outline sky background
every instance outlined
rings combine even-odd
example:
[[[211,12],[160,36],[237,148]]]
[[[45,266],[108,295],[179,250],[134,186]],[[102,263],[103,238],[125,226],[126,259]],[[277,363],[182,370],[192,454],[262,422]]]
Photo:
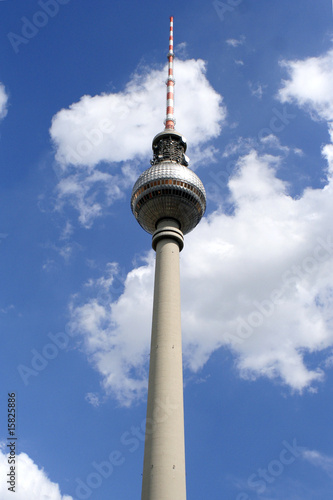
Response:
[[[332,500],[333,474],[333,228],[333,21],[331,0],[255,0],[140,2],[70,0],[0,1],[0,320],[1,324],[0,497],[5,500],[15,497],[7,489],[7,393],[17,393],[17,500],[122,500],[140,498],[154,267],[151,237],[140,228],[130,211],[130,193],[137,176],[150,165],[152,137],[164,129],[169,17],[174,15],[176,129],[187,137],[190,166],[201,178],[207,190],[207,212],[199,226],[186,237],[181,257],[182,312],[187,493],[189,500]]]

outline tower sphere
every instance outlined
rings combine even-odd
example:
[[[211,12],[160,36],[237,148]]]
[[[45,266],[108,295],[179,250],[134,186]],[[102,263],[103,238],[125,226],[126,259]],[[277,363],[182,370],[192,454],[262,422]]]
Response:
[[[174,129],[175,122],[174,113],[174,89],[175,81],[173,75],[174,54],[173,49],[173,17],[170,17],[170,25],[168,63],[167,94],[166,109],[165,130],[154,137],[152,145],[153,153],[152,166],[140,175],[133,188],[131,199],[131,209],[138,222],[148,233],[152,234],[156,231],[158,223],[163,219],[175,219],[179,225],[179,229],[184,235],[191,231],[200,221],[205,211],[206,205],[206,195],[204,187],[198,176],[188,168],[188,159],[185,154],[186,148],[186,139]]]
[[[165,130],[156,136],[153,141],[154,158],[151,162],[152,166],[142,173],[137,180],[132,190],[131,203],[132,212],[141,226],[152,235],[156,230],[158,221],[165,218],[177,220],[183,234],[189,233],[200,221],[205,211],[206,205],[206,195],[204,187],[198,176],[187,167],[187,158],[184,153],[186,149],[186,139],[174,130],[170,131]]]

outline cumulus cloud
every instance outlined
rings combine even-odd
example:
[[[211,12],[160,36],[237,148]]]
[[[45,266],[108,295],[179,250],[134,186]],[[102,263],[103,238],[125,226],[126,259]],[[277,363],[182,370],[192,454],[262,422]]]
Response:
[[[46,498],[49,500],[74,500],[71,496],[61,494],[58,484],[55,483],[50,480],[44,470],[39,468],[27,454],[23,452],[16,456],[17,464],[17,470],[19,475],[16,481],[16,489],[15,493],[8,491],[8,485],[4,479],[0,483],[0,496],[2,500],[11,500],[14,496],[16,500],[45,500]],[[8,457],[3,450],[5,446],[1,446],[0,453],[0,472],[1,478],[6,478],[9,468],[7,459]]]
[[[275,176],[281,159],[270,156],[258,156],[254,151],[239,160],[237,173],[230,179],[229,186],[235,209],[232,216],[217,212],[204,221],[188,239],[195,249],[187,254],[185,249],[182,263],[183,269],[185,298],[183,299],[184,325],[187,317],[191,327],[184,330],[184,339],[191,347],[185,358],[192,369],[199,369],[214,350],[227,343],[236,355],[237,365],[243,376],[256,377],[262,375],[280,379],[294,389],[301,390],[322,377],[320,366],[312,368],[306,366],[303,355],[323,349],[330,345],[333,339],[332,325],[328,322],[331,303],[330,292],[333,280],[327,279],[332,261],[332,234],[329,221],[329,215],[331,208],[331,186],[326,190],[307,190],[299,200],[293,200],[288,194],[288,186]],[[197,293],[193,295],[195,280],[201,283]],[[197,274],[191,277],[191,268],[195,264]]]
[[[123,92],[93,96],[83,96],[80,101],[60,111],[53,117],[50,133],[56,148],[56,159],[64,166],[71,165],[86,165],[92,167],[101,161],[118,162],[129,160],[139,157],[149,157],[151,153],[151,139],[161,128],[165,113],[165,78],[167,71],[165,66],[162,70],[148,70],[144,73],[134,75]],[[221,122],[225,116],[225,110],[221,103],[222,98],[210,85],[205,75],[205,63],[201,60],[178,61],[175,65],[176,81],[176,117],[181,131],[192,144],[201,144],[219,134]]]
[[[79,212],[79,222],[85,227],[90,227],[94,220],[103,214],[103,208],[110,206],[116,200],[122,198],[124,189],[128,186],[132,178],[132,174],[126,177],[124,167],[120,171],[120,175],[113,175],[97,168],[95,169],[85,169],[74,171],[73,170],[68,174],[63,175],[59,181],[56,189],[57,195],[57,200],[56,209],[61,210],[67,202]]]
[[[133,171],[140,161],[146,163],[148,168],[151,155],[151,141],[155,134],[163,129],[166,93],[165,84],[167,70],[165,66],[162,70],[150,69],[134,74],[122,92],[92,96],[86,95],[67,109],[62,109],[53,117],[50,133],[55,149],[55,156],[58,163],[58,208],[68,201],[78,210],[81,224],[89,226],[94,218],[101,215],[102,209],[120,197],[132,182]],[[180,131],[193,146],[191,155],[192,165],[199,162],[203,155],[204,144],[219,134],[226,112],[221,96],[211,87],[205,75],[206,69],[204,60],[177,60],[175,64],[176,82],[176,116]]]
[[[5,89],[4,85],[0,82],[0,119],[3,119],[7,114],[7,110],[8,96]]]
[[[329,369],[333,342],[333,236],[331,220],[333,209],[333,145],[328,143],[322,152],[328,164],[326,184],[322,189],[307,188],[299,198],[293,199],[289,194],[287,183],[277,177],[281,163],[287,161],[285,156],[260,153],[254,149],[242,153],[228,184],[230,195],[227,201],[233,212],[218,210],[204,218],[196,229],[186,237],[185,247],[181,254],[182,321],[185,367],[193,372],[199,371],[218,348],[228,348],[234,353],[236,366],[241,376],[253,379],[263,376],[279,381],[296,391],[316,390],[316,384],[324,380],[325,369]],[[154,256],[152,251],[147,254],[143,263],[128,273],[118,299],[108,292],[108,284],[113,285],[116,274],[115,264],[111,266],[105,276],[93,283],[95,290],[91,297],[71,306],[71,328],[82,335],[87,354],[97,370],[102,374],[104,387],[122,403],[128,405],[143,394],[146,388],[153,286]],[[320,89],[329,88],[332,83],[329,54],[313,60],[284,63],[290,70],[290,80],[284,82],[279,96],[282,102],[292,100],[324,119],[330,116],[321,99],[321,92],[314,89],[317,80]],[[309,89],[308,93],[298,86],[299,74],[305,67],[302,80]],[[319,67],[322,77],[312,79]]]
[[[119,277],[119,267],[114,263],[109,263],[105,275],[96,280],[90,280],[86,285],[90,288],[92,297],[78,305],[76,296],[71,303],[71,316],[70,329],[83,337],[84,347],[89,360],[102,375],[105,390],[119,400],[122,405],[129,405],[133,400],[141,398],[145,394],[147,383],[147,376],[146,372],[148,357],[150,330],[150,322],[152,306],[153,272],[154,265],[153,254],[149,253],[144,260],[143,265],[134,269],[127,275],[124,284]],[[119,293],[120,287],[126,289],[117,300],[114,295]]]
[[[311,57],[304,60],[284,61],[280,64],[285,68],[290,78],[284,82],[278,94],[279,98],[282,102],[293,102],[309,111],[312,117],[316,119],[321,119],[329,122],[329,128],[331,135],[331,140],[333,140],[333,129],[332,125],[333,115],[333,49],[323,55],[318,57]]]
[[[332,316],[333,296],[333,280],[330,270],[333,264],[333,244],[330,215],[333,209],[332,178],[324,189],[307,189],[301,198],[295,200],[288,195],[288,186],[275,175],[281,161],[279,157],[260,155],[253,151],[239,159],[237,172],[229,181],[230,199],[235,209],[232,215],[216,211],[202,221],[195,231],[186,237],[186,245],[181,255],[182,295],[182,316],[185,366],[195,372],[202,368],[214,351],[222,346],[234,351],[237,366],[242,376],[254,378],[261,376],[278,379],[298,392],[323,379],[322,365],[307,364],[305,358],[318,351],[325,351],[333,342]],[[152,251],[143,265],[132,270],[126,278],[123,292],[117,300],[111,300],[100,294],[80,305],[72,306],[72,327],[78,332],[83,332],[87,353],[103,377],[105,388],[125,404],[142,395],[146,387],[146,372],[149,348],[154,263]]]

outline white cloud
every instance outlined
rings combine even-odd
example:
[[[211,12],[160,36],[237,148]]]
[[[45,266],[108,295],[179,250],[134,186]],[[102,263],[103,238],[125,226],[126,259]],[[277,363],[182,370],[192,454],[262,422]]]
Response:
[[[143,265],[131,271],[127,276],[124,284],[118,282],[119,276],[117,267],[113,264],[109,265],[105,276],[95,281],[91,280],[87,284],[96,295],[82,304],[76,305],[74,299],[71,305],[71,330],[75,333],[82,335],[85,349],[88,358],[103,377],[103,384],[106,392],[110,393],[124,405],[128,405],[135,399],[140,399],[146,391],[147,381],[146,365],[148,360],[149,339],[152,304],[153,272],[154,260],[151,252]],[[119,294],[120,286],[125,286],[125,292],[116,300],[112,292]]]
[[[175,55],[180,58],[181,58],[185,59],[187,56],[187,44],[186,42],[182,42],[178,44],[174,47],[174,49]]]
[[[79,213],[79,222],[86,227],[90,227],[95,219],[103,214],[103,209],[111,204],[116,200],[123,196],[123,190],[128,184],[130,177],[116,175],[112,175],[97,168],[93,169],[79,169],[73,173],[65,174],[58,184],[56,190],[58,196],[56,208],[60,211],[67,202],[74,207]]]
[[[239,47],[237,46],[243,45],[245,41],[245,37],[243,35],[238,39],[231,38],[226,40],[226,43],[230,46],[234,48]]]
[[[259,157],[253,152],[240,159],[238,173],[228,182],[236,212],[231,216],[216,213],[203,222],[188,238],[192,251],[182,254],[183,282],[184,342],[192,347],[185,355],[188,365],[194,369],[200,368],[203,363],[218,346],[228,343],[236,354],[238,367],[243,375],[255,377],[261,375],[280,378],[294,389],[302,390],[314,380],[321,379],[320,368],[308,369],[303,360],[303,353],[323,349],[333,341],[333,333],[323,319],[331,301],[323,299],[323,309],[316,306],[316,301],[333,283],[324,276],[332,262],[332,250],[326,254],[323,262],[317,262],[313,256],[319,238],[331,235],[327,203],[331,205],[329,192],[309,189],[300,200],[293,200],[288,195],[287,186],[274,175],[279,162],[275,157]],[[274,291],[280,295],[280,300],[274,303]],[[194,265],[196,274],[190,272]]]
[[[255,378],[259,376],[278,378],[295,390],[301,391],[324,378],[321,365],[308,367],[303,356],[323,350],[333,344],[333,334],[331,314],[333,303],[333,278],[330,271],[333,264],[333,244],[330,215],[333,209],[332,179],[324,189],[307,189],[300,199],[294,200],[288,194],[287,185],[275,176],[281,159],[271,156],[259,156],[253,151],[239,160],[237,173],[230,179],[229,187],[234,208],[232,216],[217,211],[203,220],[193,233],[187,236],[185,248],[181,254],[182,284],[182,315],[185,365],[194,372],[202,368],[214,351],[224,345],[235,353],[236,363],[242,376]],[[100,295],[72,309],[72,326],[79,332],[83,332],[87,353],[103,377],[105,388],[112,393],[124,404],[129,404],[133,398],[140,397],[145,389],[151,315],[153,278],[153,254],[151,251],[146,264],[131,271],[127,276],[122,295],[111,303]]]
[[[8,314],[9,312],[14,310],[15,308],[16,307],[12,304],[8,305],[10,306],[0,308],[0,313],[3,314]]]
[[[260,153],[268,152],[266,151],[277,153],[286,157],[291,153],[301,157],[303,153],[301,149],[287,146],[281,144],[279,137],[272,133],[268,134],[263,137],[258,137],[258,139],[252,138],[237,137],[235,140],[226,145],[222,157],[225,158],[229,158],[235,156],[244,156],[252,150],[255,150]],[[221,171],[220,173],[226,182],[229,172],[234,169],[234,161],[230,160],[224,168],[224,175]],[[211,178],[216,179],[216,173],[212,173]],[[206,190],[209,195],[209,188]]]
[[[17,470],[16,488],[15,493],[8,491],[8,485],[4,479],[9,471],[8,458],[4,451],[4,446],[1,446],[0,453],[0,475],[2,479],[0,482],[0,496],[2,500],[12,500],[13,497],[16,500],[74,500],[71,496],[61,494],[58,484],[51,481],[43,469],[40,469],[26,453],[21,453],[17,455],[16,472]]]
[[[321,119],[329,122],[329,127],[331,134],[331,140],[333,140],[333,129],[332,125],[333,115],[333,50],[331,50],[319,57],[311,57],[304,60],[284,61],[281,64],[287,71],[289,75],[289,80],[284,81],[278,95],[281,102],[293,102],[309,111],[313,118]]]
[[[135,74],[127,85],[124,91],[116,94],[104,94],[96,96],[83,96],[80,101],[58,112],[53,118],[50,133],[56,148],[56,158],[65,168],[68,164],[94,166],[101,161],[118,162],[129,160],[139,157],[149,157],[151,153],[151,141],[157,131],[163,129],[162,123],[165,116],[165,107],[166,91],[164,83],[167,71],[165,66],[162,70],[148,70],[143,74]],[[178,60],[175,64],[176,81],[176,116],[181,131],[192,144],[201,144],[220,133],[220,126],[225,116],[225,110],[221,103],[223,99],[210,85],[205,75],[205,63],[201,60],[192,60],[182,61]]]
[[[322,469],[332,478],[333,478],[333,457],[328,456],[315,450],[304,450],[302,453],[302,457],[307,461],[313,465]]]
[[[95,217],[100,216],[104,208],[120,197],[125,189],[131,185],[133,172],[139,161],[145,161],[149,167],[149,159],[152,155],[151,142],[155,134],[163,129],[163,120],[165,116],[166,89],[165,84],[167,70],[165,66],[162,70],[147,69],[142,74],[136,73],[126,86],[123,92],[93,96],[83,96],[80,101],[58,112],[53,118],[50,133],[56,152],[56,159],[59,163],[58,174],[60,178],[57,188],[58,194],[58,208],[62,207],[63,203],[69,202],[78,210],[80,221],[84,226],[89,226]],[[197,147],[193,151],[192,163],[202,157],[202,145],[219,134],[226,112],[221,96],[211,87],[205,75],[205,63],[201,60],[177,60],[175,64],[176,84],[175,98],[177,125],[179,122],[179,130],[189,141],[189,156],[191,144]]]
[[[258,98],[258,99],[262,99],[262,98],[264,91],[265,86],[262,85],[258,83],[256,84],[251,83],[253,82],[249,82],[249,87],[252,95]]]
[[[226,202],[233,207],[233,213],[217,211],[204,218],[196,229],[186,237],[185,247],[181,255],[182,305],[182,320],[185,366],[194,372],[201,369],[214,351],[222,347],[231,349],[235,356],[235,362],[241,376],[254,379],[261,376],[279,380],[295,391],[316,390],[316,384],[324,380],[324,370],[329,369],[333,342],[333,234],[331,220],[333,209],[333,144],[324,147],[322,152],[328,164],[326,185],[321,189],[307,188],[299,198],[293,199],[288,193],[288,185],[277,177],[277,171],[283,159],[279,156],[260,154],[253,149],[242,154],[229,181],[230,199]],[[119,298],[105,295],[111,267],[103,280],[94,282],[96,288],[94,296],[77,304],[72,304],[72,328],[83,335],[86,352],[96,368],[102,375],[105,389],[122,403],[128,405],[145,392],[148,361],[154,265],[152,250],[143,265],[132,270],[127,276]],[[312,90],[308,96],[299,97],[293,77],[298,80],[297,70],[289,82],[284,82],[285,93],[280,93],[281,100],[294,99],[300,105],[325,117],[327,112],[319,102],[320,94]],[[314,67],[331,68],[324,56],[310,63],[308,78],[303,74],[305,83],[311,80]],[[330,86],[331,73],[324,70],[326,82],[320,79],[320,88]],[[266,140],[268,146],[283,147],[273,136]],[[302,62],[296,61],[288,64],[295,68],[302,67]]]
[[[288,155],[291,151],[295,154],[299,156],[302,156],[303,154],[302,150],[298,148],[291,148],[287,146],[281,144],[279,139],[276,135],[272,134],[271,134],[264,137],[260,138],[260,142],[266,147],[268,147],[275,150],[279,150],[282,154]]]
[[[0,82],[0,119],[3,119],[7,114],[7,110],[8,96],[5,89],[4,85]]]
[[[98,395],[90,392],[86,394],[85,399],[88,403],[95,407],[96,407],[100,406],[101,402]]]

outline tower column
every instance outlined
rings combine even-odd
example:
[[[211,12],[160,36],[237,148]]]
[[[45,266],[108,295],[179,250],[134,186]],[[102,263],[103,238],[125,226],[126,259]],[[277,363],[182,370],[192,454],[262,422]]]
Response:
[[[181,334],[179,251],[183,248],[183,235],[179,228],[179,224],[174,219],[163,219],[157,224],[157,229],[153,235],[153,247],[156,252],[155,280],[149,378],[146,429],[142,491],[142,500],[186,500],[184,434],[183,391],[182,345]]]

